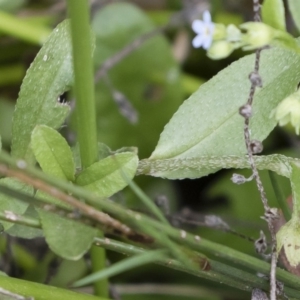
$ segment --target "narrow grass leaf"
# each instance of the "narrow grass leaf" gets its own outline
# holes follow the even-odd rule
[[[123,260],[105,269],[98,272],[92,274],[81,279],[74,283],[73,282],[73,287],[78,287],[93,283],[96,281],[111,277],[122,273],[128,271],[132,269],[149,263],[153,263],[165,258],[167,251],[165,250],[155,250],[151,251],[148,251]]]
[[[158,206],[154,204],[153,200],[147,196],[144,192],[133,180],[129,180],[126,175],[125,173],[124,176],[124,177],[128,184],[131,189],[134,193],[143,203],[156,218],[166,224],[170,224],[169,223],[165,217],[162,212],[158,207]]]

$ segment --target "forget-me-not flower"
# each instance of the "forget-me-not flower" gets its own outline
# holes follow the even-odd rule
[[[192,24],[192,27],[193,31],[198,35],[193,39],[192,43],[195,48],[203,47],[205,50],[209,49],[212,43],[213,39],[213,34],[215,25],[211,20],[211,16],[209,11],[204,11],[203,16],[203,21],[199,20],[194,20]]]

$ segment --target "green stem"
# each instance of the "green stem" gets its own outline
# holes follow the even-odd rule
[[[77,129],[78,139],[80,151],[81,163],[83,169],[88,167],[97,161],[98,154],[97,143],[97,136],[96,117],[93,73],[92,50],[91,30],[89,23],[89,4],[87,0],[67,0],[68,9],[71,20],[71,30],[74,62],[75,82],[76,107]],[[91,249],[92,271],[96,272],[105,268],[106,260],[105,250],[100,248],[92,247]],[[94,286],[96,295],[107,297],[108,293],[108,280],[96,281]]]
[[[117,275],[137,267],[147,264],[155,262],[166,257],[166,250],[156,250],[150,251],[152,250],[144,251],[143,253],[131,256],[132,257],[117,262],[104,270],[91,274],[79,280],[72,284],[72,287],[79,287],[87,285],[94,282],[96,280],[107,278]]]
[[[97,148],[97,134],[95,104],[93,72],[91,30],[89,24],[89,8],[87,0],[78,0],[80,1],[67,0],[68,8],[71,19],[71,29],[74,61],[75,83],[76,107],[77,131],[82,167],[87,168],[97,160],[98,151]]]
[[[269,174],[270,180],[274,190],[275,195],[277,199],[279,205],[282,210],[283,213],[286,221],[289,221],[291,218],[291,213],[287,203],[286,198],[284,195],[280,185],[274,172],[270,171],[268,172]]]
[[[27,42],[38,44],[42,45],[50,34],[51,30],[48,28],[41,26],[42,25],[37,26],[26,21],[16,17],[6,12],[0,11],[0,32],[19,38]]]
[[[291,218],[297,222],[299,222],[300,214],[300,191],[299,178],[300,170],[299,166],[295,164],[291,164],[292,168],[292,172],[290,180],[291,180],[291,184],[293,201],[293,207],[292,216]]]
[[[137,219],[137,213],[124,208],[114,202],[100,199],[87,190],[48,175],[33,167],[29,166],[24,166],[24,161],[15,160],[3,151],[0,154],[0,161],[1,161],[19,170],[20,173],[30,174],[31,175],[38,178],[49,185],[54,186],[73,195],[78,198],[84,199],[94,207],[101,209],[134,228],[139,228],[140,223],[145,226],[149,226],[163,232],[170,237],[177,241],[183,246],[201,252],[206,251],[218,258],[222,257],[226,261],[231,264],[239,264],[256,272],[260,272],[265,274],[269,274],[270,266],[269,264],[261,260],[225,246],[188,233],[183,234],[180,230],[167,226],[144,215],[139,213]],[[287,286],[300,290],[300,286],[299,277],[291,274],[277,267],[277,279],[281,281]],[[0,170],[4,175],[3,165]],[[21,169],[17,166],[21,164]]]
[[[257,276],[249,273],[209,259],[208,263],[212,268],[209,270],[191,270],[186,266],[181,264],[177,261],[169,258],[166,259],[160,258],[155,262],[161,265],[205,279],[216,282],[225,284],[238,289],[251,292],[253,288],[259,288],[268,291],[269,285],[266,279]],[[96,238],[95,241],[96,245],[106,248],[108,250],[114,251],[129,256],[141,254],[148,250],[142,248],[127,244],[111,239]],[[297,298],[295,299],[300,299],[298,291],[287,287],[284,290],[287,296]],[[227,275],[222,274],[226,268],[229,271]]]
[[[4,289],[13,293],[27,297],[31,297],[36,300],[51,300],[55,299],[74,300],[108,300],[108,299],[96,297],[91,295],[78,293],[69,290],[36,283],[22,280],[5,276],[0,276],[0,287]]]
[[[31,218],[29,217],[16,214],[11,211],[8,211],[4,212],[0,211],[0,220],[7,222],[11,222],[10,223],[23,225],[35,228],[40,228],[40,223],[38,219]]]
[[[156,218],[162,222],[167,225],[169,225],[169,223],[167,219],[165,217],[162,212],[153,202],[143,191],[134,181],[130,180],[125,176],[124,177],[131,189],[135,194],[143,203]]]
[[[247,272],[219,262],[206,258],[202,255],[182,248],[194,263],[200,267],[197,269],[189,267],[188,265],[172,258],[165,258],[157,259],[156,262],[167,267],[171,268],[202,278],[225,284],[242,290],[249,291],[254,287],[266,290],[268,289],[268,284],[265,280]],[[147,253],[147,249],[139,248],[132,245],[123,243],[106,238],[95,238],[95,245],[130,256],[134,255],[138,255],[143,253]],[[288,296],[298,298],[298,292],[291,288],[285,287],[285,292]],[[25,225],[37,227],[41,225],[38,220],[33,219],[29,222],[23,224]],[[111,275],[112,270],[106,269]],[[115,272],[115,266],[112,271]],[[101,276],[103,276],[102,272]]]

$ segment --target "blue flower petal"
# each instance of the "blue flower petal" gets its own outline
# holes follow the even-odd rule
[[[210,24],[211,22],[211,15],[209,11],[207,10],[203,12],[203,19],[204,23]]]
[[[192,23],[192,28],[195,33],[199,34],[203,34],[205,26],[204,27],[204,22],[200,20],[194,20]]]
[[[205,37],[204,35],[197,35],[192,41],[192,43],[193,47],[198,48],[202,46],[204,41]]]

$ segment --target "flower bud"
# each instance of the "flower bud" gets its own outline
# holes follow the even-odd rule
[[[225,25],[223,24],[217,24],[215,23],[213,35],[213,40],[221,40],[226,39],[227,34]]]
[[[245,50],[252,50],[263,47],[271,43],[272,42],[276,35],[276,30],[269,26],[263,23],[259,22],[248,22],[241,25],[240,24],[240,28],[246,31],[246,33],[242,33],[242,40],[245,44],[246,45],[242,48]]]
[[[231,24],[227,26],[226,31],[227,35],[226,36],[227,41],[234,42],[240,42],[241,40],[241,32],[235,25]]]
[[[263,150],[263,146],[261,142],[257,140],[252,140],[250,144],[251,150],[253,154],[261,153]]]
[[[244,184],[247,180],[243,175],[234,173],[231,178],[231,181],[236,184],[241,185],[239,184]]]
[[[252,106],[248,104],[246,104],[242,106],[239,109],[239,111],[240,115],[244,117],[245,118],[250,118],[252,115]]]
[[[251,84],[255,86],[256,87],[262,87],[263,85],[262,86],[262,81],[261,77],[258,72],[251,72],[249,75],[249,77]]]
[[[234,45],[224,40],[221,41],[214,41],[210,48],[208,50],[207,54],[209,58],[217,60],[218,59],[226,58],[227,57],[232,53],[235,48]]]
[[[299,135],[300,125],[300,92],[298,89],[298,91],[289,96],[282,101],[271,113],[271,117],[275,117],[276,121],[278,122],[280,126],[283,126],[290,122],[295,129],[297,135]]]

